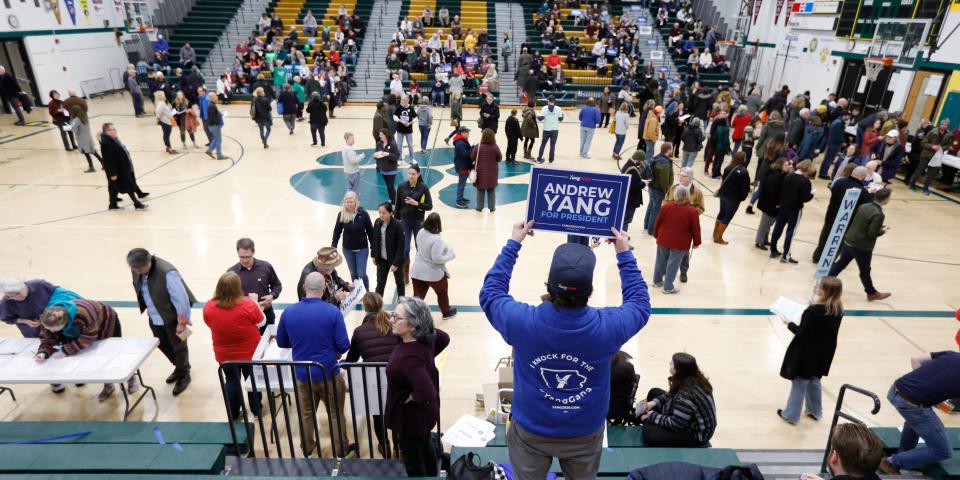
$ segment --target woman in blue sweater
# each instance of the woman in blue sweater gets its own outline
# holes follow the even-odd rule
[[[333,234],[332,246],[336,248],[342,234],[343,238],[342,251],[347,263],[352,280],[361,279],[369,292],[369,281],[366,271],[367,263],[369,256],[369,248],[374,232],[372,223],[368,214],[359,204],[359,199],[357,193],[349,190],[343,198],[342,209],[338,215]]]

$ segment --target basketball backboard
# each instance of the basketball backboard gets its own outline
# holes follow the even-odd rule
[[[867,57],[893,57],[894,65],[907,68],[913,67],[915,61],[922,52],[925,59],[930,47],[926,44],[932,21],[925,19],[877,18],[876,23],[876,28],[872,44],[867,52]]]

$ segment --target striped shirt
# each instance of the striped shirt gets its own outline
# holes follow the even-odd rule
[[[655,424],[676,432],[690,431],[702,442],[708,442],[716,429],[716,409],[713,397],[697,387],[682,390],[672,397],[666,393],[656,398],[657,403],[662,406],[661,413],[652,413],[649,419]]]

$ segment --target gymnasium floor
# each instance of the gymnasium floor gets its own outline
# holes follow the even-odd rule
[[[88,297],[118,304],[125,336],[150,335],[146,319],[138,314],[124,255],[139,245],[176,264],[199,299],[209,299],[219,274],[235,262],[234,240],[245,235],[257,241],[257,256],[273,263],[285,285],[278,303],[292,303],[300,270],[319,247],[329,245],[343,187],[337,164],[344,131],[356,133],[358,150],[369,148],[373,106],[340,108],[328,130],[327,149],[309,148],[309,125],[300,122],[291,137],[276,118],[270,150],[263,150],[245,104],[229,106],[222,148],[233,160],[215,162],[193,147],[173,156],[165,154],[154,117],[133,118],[129,98],[117,95],[90,102],[91,125],[114,122],[133,156],[141,187],[151,193],[148,211],[108,211],[103,173],[85,173],[81,154],[63,151],[57,130],[47,125],[14,127],[10,116],[1,116],[4,134],[0,136],[0,274],[46,279]],[[781,264],[751,246],[758,217],[738,212],[723,247],[709,242],[718,201],[710,195],[701,225],[705,242],[693,255],[689,281],[678,296],[651,292],[654,313],[647,327],[625,345],[642,377],[639,391],[665,385],[670,355],[678,350],[693,353],[713,382],[720,416],[713,445],[740,448],[823,448],[829,423],[804,419],[794,428],[774,416],[785,400],[790,383],[777,377],[790,332],[766,310],[779,295],[804,300],[812,287],[813,264],[808,261],[821,226],[829,190],[818,180],[816,197],[805,210],[794,245],[798,265]],[[894,293],[886,302],[867,303],[853,265],[844,272],[846,315],[831,375],[824,379],[824,408],[831,412],[840,385],[850,382],[884,396],[892,380],[909,369],[909,357],[922,352],[957,348],[952,339],[959,326],[951,314],[960,304],[959,204],[949,198],[912,193],[896,182],[892,201],[886,210],[891,232],[879,240],[873,264],[877,288]],[[495,214],[450,208],[455,177],[448,172],[452,156],[437,136],[449,133],[448,111],[438,111],[429,144],[440,147],[424,160],[436,208],[444,220],[444,236],[459,256],[451,264],[451,301],[462,312],[454,319],[437,323],[454,338],[442,370],[442,423],[447,426],[464,414],[475,414],[474,399],[482,383],[495,381],[494,364],[510,351],[480,313],[477,299],[483,276],[509,234],[511,225],[523,217],[527,166],[506,171],[499,206]],[[158,388],[159,410],[150,402],[132,414],[134,419],[225,421],[208,328],[194,309],[195,334],[190,341],[194,383],[177,399],[162,381],[172,368],[157,351],[142,369],[146,382]],[[0,396],[0,416],[4,420],[119,420],[122,401],[95,402],[99,387],[91,385],[56,396],[43,386],[16,387],[18,402]],[[537,303],[553,248],[564,238],[542,233],[524,242],[511,290],[516,299]],[[616,164],[610,157],[614,135],[598,130],[588,161],[577,157],[579,130],[575,111],[568,111],[558,146],[558,167],[615,172]],[[621,301],[613,247],[599,247],[592,305],[609,305]],[[869,417],[866,399],[850,396],[847,407],[872,425],[897,426],[899,417],[886,401],[878,415]],[[639,209],[633,239],[641,270],[649,282],[654,260],[655,241],[638,231],[643,209]],[[360,200],[369,208],[380,201],[372,171],[367,171]],[[948,426],[960,426],[960,416],[941,415]],[[466,110],[466,125],[475,125],[477,110]],[[348,332],[361,320],[360,312],[348,317]],[[0,336],[19,335],[14,328],[3,325]],[[33,121],[48,120],[44,109],[32,114]],[[632,125],[627,144],[635,145],[636,125]],[[698,178],[712,191],[719,181]],[[503,128],[497,140],[505,152]]]

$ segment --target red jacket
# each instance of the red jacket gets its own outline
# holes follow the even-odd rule
[[[749,113],[744,113],[746,114],[734,116],[732,120],[732,129],[733,127],[732,139],[735,141],[743,139],[744,135],[744,131],[747,126],[749,126],[752,120],[752,115]]]
[[[502,154],[498,146],[494,144],[477,144],[472,147],[471,158],[476,158],[475,167],[477,173],[475,187],[479,189],[489,189],[496,188],[498,184],[499,171],[499,163],[502,159]]]
[[[689,250],[692,244],[698,247],[701,243],[701,238],[698,212],[693,205],[679,205],[671,201],[663,204],[655,222],[654,233],[658,245],[675,250]]]
[[[229,309],[220,308],[213,299],[209,300],[203,308],[203,317],[211,332],[215,357],[218,363],[229,361],[246,361],[251,360],[261,337],[257,325],[262,320],[263,315],[257,304],[248,298],[244,299]]]

